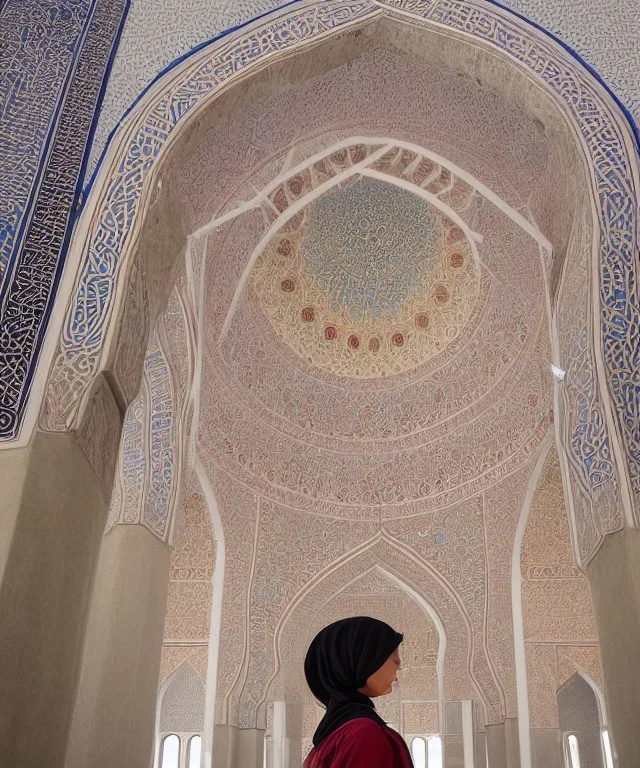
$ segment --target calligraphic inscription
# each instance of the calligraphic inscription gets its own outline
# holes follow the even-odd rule
[[[58,284],[77,207],[84,162],[106,74],[112,60],[119,33],[129,5],[128,0],[98,0],[93,3],[65,3],[11,2],[3,8],[0,36],[1,49],[14,51],[13,65],[20,78],[4,78],[8,108],[0,118],[0,139],[7,146],[5,139],[8,134],[9,163],[1,164],[10,178],[10,200],[0,211],[0,276],[1,280],[0,353],[0,440],[16,438]],[[19,66],[16,52],[22,50]]]

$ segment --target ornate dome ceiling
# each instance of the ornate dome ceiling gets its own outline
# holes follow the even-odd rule
[[[376,178],[353,176],[310,202],[276,233],[252,270],[251,288],[278,338],[309,364],[342,376],[361,378],[378,377],[411,370],[445,349],[459,334],[474,312],[480,295],[480,277],[464,232],[437,208],[410,190]],[[288,183],[295,188],[303,182],[297,177]]]
[[[551,264],[548,244],[532,220],[539,215],[544,222],[564,181],[550,184],[563,166],[538,124],[494,88],[465,81],[454,69],[379,47],[308,81],[270,72],[269,81],[293,79],[254,109],[234,112],[233,133],[222,122],[204,131],[203,147],[181,179],[181,194],[192,201],[193,230],[205,236],[204,351],[199,445],[222,470],[263,497],[287,507],[322,516],[350,519],[389,518],[410,517],[463,501],[500,482],[527,462],[552,423],[551,352],[546,314],[545,275]]]

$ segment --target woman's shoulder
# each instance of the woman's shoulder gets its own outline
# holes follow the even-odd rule
[[[371,718],[353,718],[338,728],[317,747],[312,750],[304,764],[304,768],[412,768],[407,746],[399,733],[386,725]]]
[[[339,730],[348,728],[352,731],[359,731],[367,734],[380,733],[384,733],[385,726],[379,722],[371,718],[365,717],[359,717],[351,720],[344,724]]]
[[[391,765],[389,758],[391,757],[390,746],[386,733],[387,727],[372,719],[364,717],[350,720],[338,728],[317,747],[312,750],[304,764],[304,768],[326,768],[333,766],[356,768],[370,768],[372,764],[379,765],[376,761],[371,759],[371,755],[375,755],[381,765]]]

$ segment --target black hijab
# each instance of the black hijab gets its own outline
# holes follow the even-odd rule
[[[369,718],[386,725],[377,713],[371,699],[357,690],[365,685],[368,678],[377,671],[402,642],[404,636],[385,623],[371,617],[355,617],[338,621],[326,627],[317,634],[307,652],[304,667],[307,682],[313,694],[327,709],[313,737],[313,742],[316,747],[328,736],[348,721],[357,718]]]

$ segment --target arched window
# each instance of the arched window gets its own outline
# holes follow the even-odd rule
[[[580,761],[578,739],[573,733],[567,736],[568,768],[581,768]]]
[[[190,738],[188,745],[188,758],[187,762],[188,768],[200,768],[201,762],[201,738],[199,735],[195,735]]]
[[[165,737],[162,743],[160,762],[160,768],[179,768],[180,741],[178,736],[172,734]]]
[[[443,768],[443,758],[442,741],[440,736],[432,736],[428,738],[427,747],[427,768]]]
[[[416,737],[411,741],[411,752],[414,768],[426,768],[426,743],[424,738]]]
[[[603,750],[605,759],[605,768],[614,768],[611,745],[608,730],[604,729],[602,733]]]

